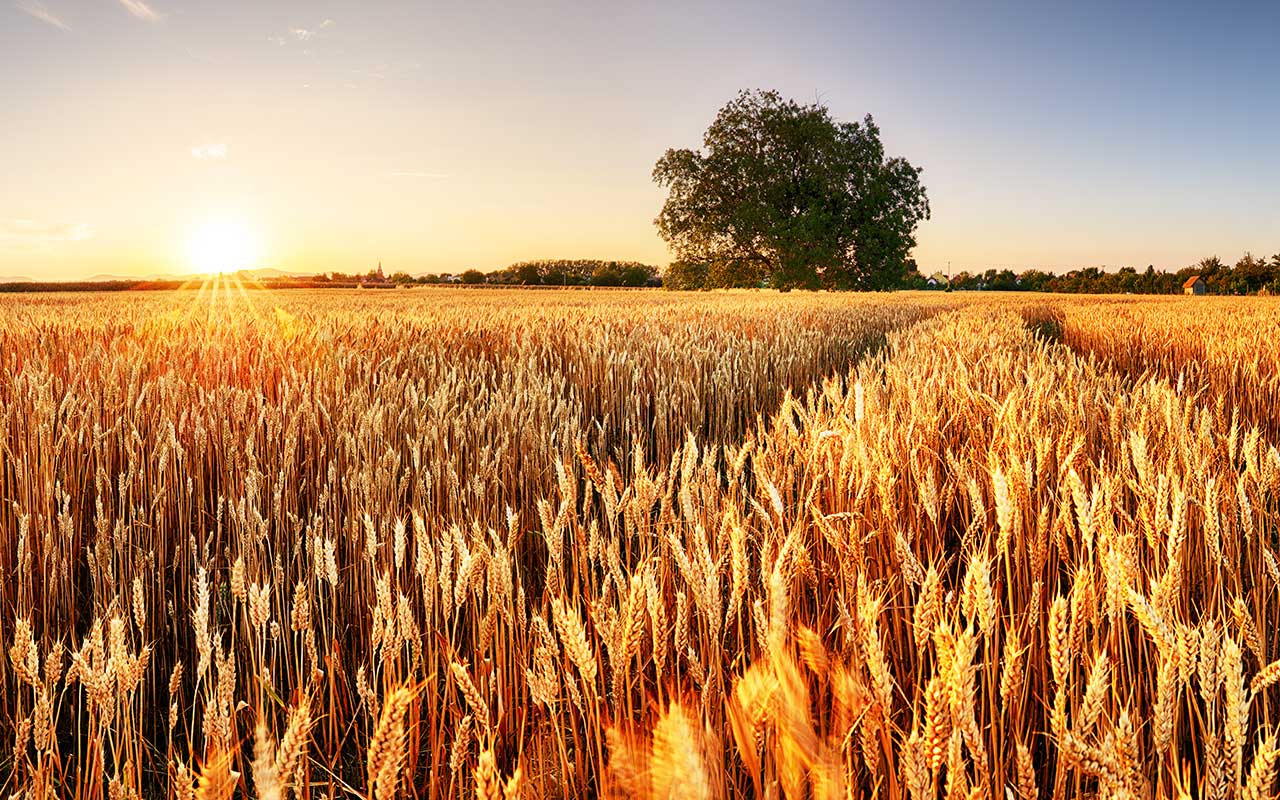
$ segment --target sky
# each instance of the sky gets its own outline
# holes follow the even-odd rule
[[[627,259],[662,265],[671,257],[652,224],[665,196],[649,175],[668,147],[697,147],[716,110],[742,89],[773,89],[801,101],[820,100],[841,120],[874,114],[889,152],[921,166],[934,215],[919,228],[916,259],[924,271],[1138,266],[1177,269],[1214,253],[1226,260],[1280,252],[1280,3],[1017,2],[753,3],[646,2],[538,3],[281,0],[0,0],[0,277],[56,279],[199,272],[221,258],[294,272],[400,270],[413,274],[495,268],[534,257]]]

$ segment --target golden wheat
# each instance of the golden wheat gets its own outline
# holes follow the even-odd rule
[[[0,303],[0,566],[7,621],[0,675],[0,790],[19,796],[377,797],[770,796],[1266,797],[1275,793],[1280,650],[1270,633],[1280,612],[1280,426],[1275,301],[1087,298],[545,292],[239,293],[217,284],[196,292],[126,297],[58,296]]]

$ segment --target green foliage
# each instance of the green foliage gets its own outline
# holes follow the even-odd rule
[[[899,158],[886,159],[878,128],[869,114],[862,123],[837,123],[822,104],[801,105],[774,92],[743,92],[720,110],[704,137],[704,150],[670,149],[656,164],[652,178],[670,193],[655,223],[682,263],[706,265],[708,286],[758,286],[765,282],[777,288],[888,289],[900,286],[908,274],[908,258],[918,223],[930,215],[925,191],[919,180],[920,169]]]
[[[519,262],[491,275],[490,282],[524,285],[569,286],[610,286],[643,287],[657,283],[657,267],[630,261],[579,260],[542,260]]]
[[[676,261],[669,264],[663,275],[663,287],[678,290],[695,290],[707,288],[709,269],[705,263],[701,263],[682,261]]]
[[[1250,253],[1246,253],[1235,265],[1231,272],[1231,280],[1225,285],[1224,289],[1229,286],[1231,294],[1255,294],[1261,289],[1280,276],[1272,266],[1264,259],[1254,256]]]
[[[542,283],[542,276],[538,264],[531,262],[526,262],[512,267],[508,270],[516,282],[522,285],[538,285]]]
[[[468,285],[477,285],[485,282],[486,278],[485,274],[476,269],[471,269],[461,273],[461,283]]]
[[[1246,253],[1231,267],[1215,256],[1203,259],[1193,265],[1174,272],[1159,271],[1149,264],[1142,273],[1132,267],[1123,267],[1113,273],[1094,267],[1073,270],[1063,274],[1054,274],[1037,270],[1026,270],[1013,279],[1011,271],[990,269],[976,274],[962,272],[950,278],[951,289],[963,290],[1036,291],[1091,294],[1178,294],[1183,292],[1183,283],[1193,275],[1199,275],[1205,280],[1209,294],[1237,295],[1256,294],[1264,288],[1273,293],[1280,291],[1280,253],[1267,260]]]

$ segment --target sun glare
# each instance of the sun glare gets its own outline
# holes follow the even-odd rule
[[[192,268],[200,273],[209,274],[237,271],[254,267],[260,255],[257,241],[252,231],[241,222],[229,220],[217,220],[204,223],[193,231],[188,240],[187,249],[188,259]]]

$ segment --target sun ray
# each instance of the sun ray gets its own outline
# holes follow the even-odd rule
[[[258,308],[254,300],[252,300],[239,274],[232,274],[231,279],[245,305],[249,308],[251,318],[257,323],[261,325],[266,318],[265,314]]]

